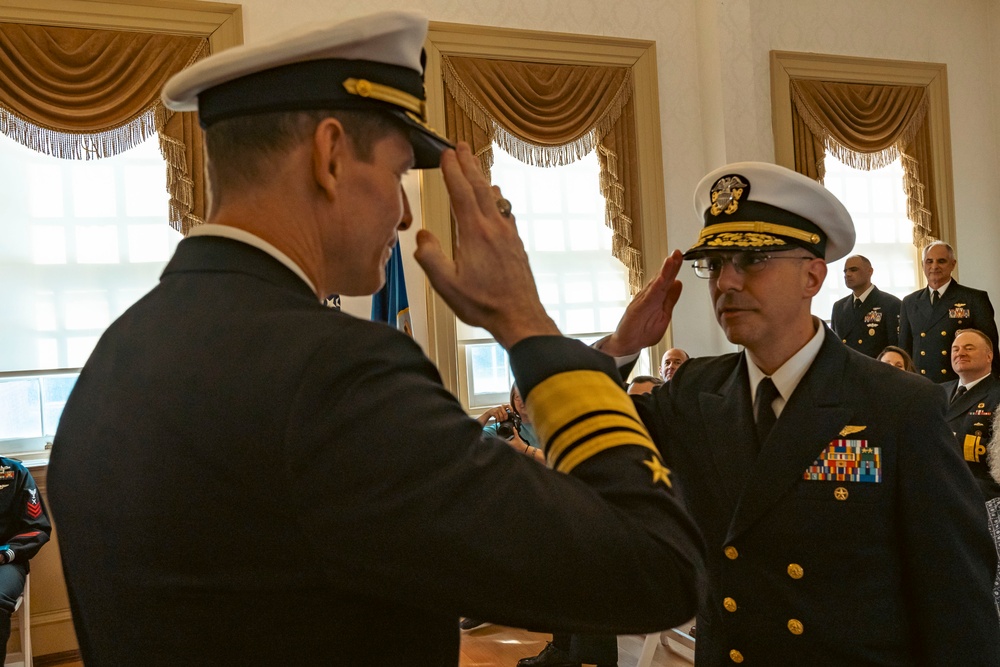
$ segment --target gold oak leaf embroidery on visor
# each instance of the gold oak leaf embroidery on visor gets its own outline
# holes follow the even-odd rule
[[[749,232],[725,232],[717,234],[713,239],[707,241],[706,245],[717,247],[752,247],[775,246],[788,245],[784,240],[768,234]]]

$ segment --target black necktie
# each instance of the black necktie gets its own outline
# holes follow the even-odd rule
[[[940,296],[939,291],[935,290],[931,292],[930,302],[933,307],[937,302],[939,300]]]
[[[759,445],[763,444],[777,419],[772,404],[775,399],[779,398],[780,394],[770,377],[765,377],[759,384],[756,391],[755,406],[755,414],[756,428]]]
[[[854,301],[854,309],[858,311],[861,307],[863,302],[860,298],[855,298]]]
[[[955,402],[962,396],[967,392],[967,387],[963,385],[957,386],[957,388],[951,400],[951,404]]]

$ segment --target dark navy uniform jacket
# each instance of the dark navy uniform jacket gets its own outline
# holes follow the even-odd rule
[[[991,375],[978,382],[969,390],[961,396],[950,402],[946,415],[949,425],[954,433],[962,455],[980,486],[986,500],[1000,497],[1000,486],[990,474],[987,447],[993,434],[994,414],[1000,402],[1000,382]],[[958,387],[958,379],[942,385],[950,400]]]
[[[855,309],[853,293],[837,301],[833,307],[831,317],[831,326],[845,345],[875,359],[887,345],[897,345],[899,318],[901,300],[874,287],[859,309]]]
[[[14,562],[28,567],[28,563],[50,538],[51,524],[46,514],[43,501],[32,476],[25,466],[15,459],[0,457],[0,555],[6,555],[0,562]]]
[[[271,256],[249,245],[215,236],[183,239],[158,284],[104,333],[67,402],[52,451],[49,488],[77,633],[86,665],[262,665],[441,666],[458,664],[460,615],[518,626],[601,633],[652,632],[689,619],[695,611],[702,564],[700,537],[608,357],[561,336],[526,339],[510,350],[516,376],[555,471],[495,440],[483,441],[481,424],[468,416],[415,342],[395,329],[324,308],[304,282]]]
[[[998,558],[988,531],[985,504],[944,420],[945,400],[939,386],[850,350],[829,330],[819,353],[789,400],[757,456],[746,359],[742,353],[686,362],[671,381],[648,396],[632,397],[669,465],[680,481],[691,511],[707,541],[709,584],[697,618],[697,666],[745,665],[932,665],[995,666],[1000,664],[1000,629],[991,593]]]
[[[994,310],[988,295],[985,291],[964,286],[953,280],[938,302],[932,308],[928,288],[923,288],[904,297],[900,317],[899,346],[909,352],[919,373],[937,383],[958,379],[951,366],[950,350],[957,330],[971,328],[981,330],[993,343],[993,375],[1000,373],[1000,355],[998,351],[998,334]]]

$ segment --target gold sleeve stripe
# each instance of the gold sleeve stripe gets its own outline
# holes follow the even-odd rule
[[[527,403],[535,428],[546,448],[547,459],[552,463],[558,461],[558,469],[567,471],[594,455],[611,447],[626,445],[641,446],[658,453],[631,400],[618,384],[601,371],[578,370],[557,374],[546,379],[532,389]]]
[[[553,434],[547,443],[549,460],[556,461],[569,449],[584,440],[592,438],[604,432],[619,430],[627,430],[632,432],[634,438],[640,441],[649,438],[641,424],[620,412],[598,411],[580,417]]]
[[[658,458],[658,452],[652,444],[644,445],[641,440],[634,431],[617,431],[602,434],[598,437],[578,444],[570,449],[563,457],[552,465],[553,469],[567,474],[580,464],[597,454],[611,448],[619,446],[634,446],[639,445],[647,446],[655,452]]]

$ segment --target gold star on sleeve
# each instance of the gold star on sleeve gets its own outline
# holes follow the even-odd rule
[[[671,471],[660,462],[658,458],[654,457],[649,460],[641,462],[652,471],[653,475],[652,483],[655,484],[662,480],[668,488],[672,488],[672,483],[669,476]]]

